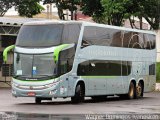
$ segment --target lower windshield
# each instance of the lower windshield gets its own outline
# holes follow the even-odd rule
[[[53,58],[53,53],[46,54],[34,55],[25,54],[15,53],[14,56],[14,77],[17,77],[23,79],[21,78],[28,80],[26,79],[30,80],[45,79],[49,78],[54,77],[57,75],[57,71],[56,66],[57,66],[54,61]]]

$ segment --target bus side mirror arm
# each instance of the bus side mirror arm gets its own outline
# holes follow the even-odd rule
[[[3,54],[3,61],[6,62],[7,62],[8,52],[14,49],[15,47],[15,45],[10,45],[12,46],[8,46],[8,47],[4,49]]]

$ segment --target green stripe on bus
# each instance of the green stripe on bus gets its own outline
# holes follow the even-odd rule
[[[60,51],[65,48],[69,46],[69,44],[64,44],[57,46],[54,51],[54,58],[55,64],[58,60]]]
[[[14,45],[10,45],[12,46],[8,46],[8,47],[4,49],[3,54],[3,61],[6,62],[7,62],[7,60],[8,52],[14,48],[16,46]]]

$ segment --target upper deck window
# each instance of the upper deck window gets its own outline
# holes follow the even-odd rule
[[[22,26],[18,36],[17,39],[16,44],[17,46],[26,47],[45,47],[56,46],[58,45],[68,43],[66,44],[73,43],[77,43],[79,37],[80,29],[80,25],[78,24],[46,24],[44,25],[26,25]],[[74,30],[74,35],[73,33]]]
[[[127,48],[142,49],[146,49],[150,50],[155,49],[156,43],[155,35],[151,34],[141,33],[142,32],[127,31],[126,29],[126,31],[118,29],[109,28],[93,26],[86,26],[84,29],[82,42],[81,47],[82,48],[92,45],[106,46],[119,47]]]

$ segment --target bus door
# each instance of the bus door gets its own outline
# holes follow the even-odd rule
[[[88,74],[89,74],[87,78],[88,82],[88,86],[89,84],[88,88],[90,91],[94,91],[94,94],[97,95],[105,95],[106,93],[106,88],[107,90],[106,83],[106,79],[105,72],[106,70],[105,65],[105,61],[101,60],[90,60],[89,63],[89,70]]]
[[[61,51],[59,57],[58,64],[57,62],[58,66],[58,69],[57,67],[58,71],[58,76],[60,76],[60,82],[61,80],[60,85],[60,95],[64,96],[62,97],[66,96],[67,98],[68,94],[68,83],[69,85],[68,80],[69,78],[67,77],[69,77],[67,73],[68,73],[69,69],[69,60],[67,55],[63,55],[66,54],[67,51]]]
[[[86,94],[89,95],[105,95],[106,93],[106,79],[104,75],[101,75],[105,72],[103,68],[101,67],[103,66],[100,61],[96,60],[87,60],[83,62],[78,65],[78,68],[77,75],[83,77],[81,78],[85,81],[86,87]]]
[[[121,66],[121,61],[116,61],[112,60],[114,61],[108,61],[108,63],[106,65],[106,71],[107,75],[106,79],[107,83],[107,94],[121,94],[123,91],[123,77],[121,75],[121,69],[122,71]]]
[[[132,67],[132,62],[128,61],[122,61],[121,70],[123,71],[121,72],[122,78],[121,79],[123,80],[122,91],[123,89],[122,93],[127,93],[128,91],[129,83],[132,78],[133,77],[131,73]]]
[[[60,79],[61,83],[60,81],[60,95],[65,96],[67,97],[68,95],[68,83],[69,85],[68,80],[69,78],[67,74],[66,74],[68,70],[67,69],[68,65],[67,64],[67,59],[61,59],[59,62],[59,63],[58,67],[59,65],[58,70],[59,68],[58,72],[59,70]]]
[[[75,53],[75,46],[70,46],[72,47],[61,51],[60,50],[59,61],[58,66],[58,70],[59,76],[61,76],[60,78],[62,81],[60,85],[60,91],[61,95],[63,92],[63,96],[67,96],[72,93],[71,90],[72,87],[71,86],[72,82],[70,82],[74,80],[72,80],[72,76],[69,76],[68,73],[72,70],[73,64]]]

